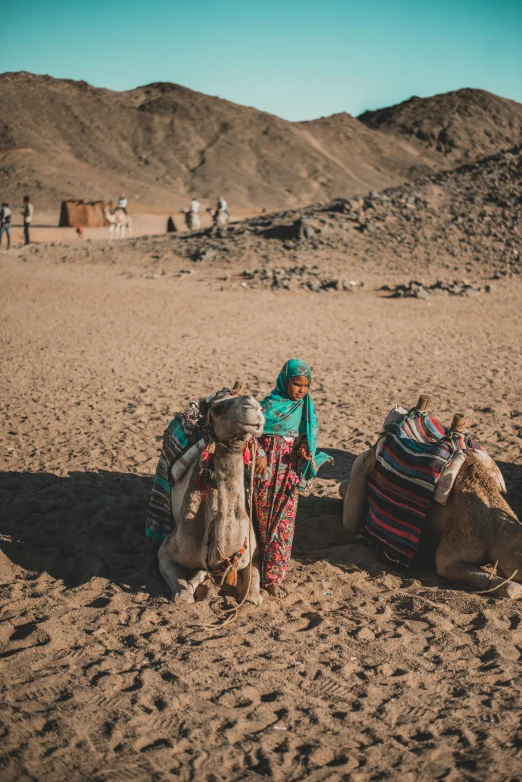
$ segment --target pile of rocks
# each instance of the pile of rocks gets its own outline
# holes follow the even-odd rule
[[[351,292],[358,285],[355,281],[324,276],[317,265],[311,266],[305,264],[288,267],[248,269],[241,274],[245,281],[241,283],[243,287],[256,288],[266,288],[274,290],[308,290],[315,293],[321,293],[333,291],[346,291]]]
[[[420,281],[412,280],[406,284],[400,284],[393,287],[386,285],[382,286],[379,291],[390,291],[390,298],[397,298],[408,297],[422,299],[426,299],[432,295],[448,295],[473,297],[482,292],[491,293],[491,285],[487,284],[483,286],[471,283],[466,280],[461,281],[455,280],[451,283],[447,283],[439,280],[432,285],[428,285]]]
[[[373,267],[384,267],[387,272],[406,271],[408,266],[446,268],[456,274],[471,274],[484,269],[509,277],[522,273],[522,147],[469,165],[379,192],[373,191],[367,194],[273,214],[265,214],[229,225],[215,234],[208,229],[188,234],[171,234],[169,240],[173,253],[179,257],[205,262],[254,264],[254,259],[283,265],[322,262],[326,257],[339,264],[340,259],[346,259],[351,266],[367,262]]]

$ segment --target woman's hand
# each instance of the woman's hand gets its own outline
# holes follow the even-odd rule
[[[298,447],[297,451],[297,455],[302,459],[306,461],[311,460],[312,456],[309,450],[306,442],[302,442]]]
[[[256,460],[255,469],[255,473],[258,477],[262,477],[266,473],[268,461],[267,463],[267,457],[258,457]]]

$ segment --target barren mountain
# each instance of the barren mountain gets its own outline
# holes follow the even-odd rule
[[[346,113],[307,123],[292,123],[263,112],[189,90],[175,84],[158,83],[119,93],[78,82],[19,72],[0,75],[0,105],[7,107],[0,124],[0,191],[16,201],[28,190],[41,206],[55,207],[61,199],[113,197],[124,189],[135,207],[137,201],[164,210],[179,206],[179,196],[186,198],[195,192],[201,198],[213,198],[222,190],[233,205],[270,208],[298,206],[315,201],[386,187],[440,168],[436,154],[423,152],[403,138],[371,130]]]
[[[55,207],[62,198],[113,198],[124,189],[135,209],[139,203],[168,212],[194,193],[209,200],[222,191],[233,205],[272,209],[302,206],[314,202],[378,190],[451,167],[460,160],[475,159],[520,142],[522,123],[522,105],[476,90],[464,90],[424,100],[414,98],[396,107],[362,115],[360,121],[345,113],[308,122],[292,123],[266,113],[168,83],[157,83],[120,93],[78,82],[20,72],[0,74],[0,105],[9,108],[0,122],[0,192],[16,202],[28,190],[41,207]]]
[[[405,273],[427,277],[456,273],[481,279],[522,273],[522,148],[518,147],[485,160],[362,197],[358,196],[241,221],[215,233],[207,230],[159,241],[176,255],[197,261],[228,262],[235,273],[245,271],[246,285],[289,289],[307,287],[316,292],[330,288],[333,279],[356,272],[385,274],[394,279]],[[138,252],[146,240],[137,238],[134,242]]]
[[[514,101],[500,97],[483,90],[473,89],[461,89],[424,99],[415,97],[394,106],[364,113],[357,118],[368,127],[389,134],[395,138],[402,137],[414,142],[423,151],[434,151],[447,159],[445,165],[441,163],[441,167],[474,161],[522,143],[522,105]]]

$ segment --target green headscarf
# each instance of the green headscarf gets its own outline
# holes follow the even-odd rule
[[[289,399],[287,388],[291,379],[297,376],[307,377],[311,387],[312,379],[312,374],[308,364],[298,359],[292,359],[286,362],[278,376],[275,389],[261,403],[262,410],[265,417],[264,435],[275,436],[302,437],[306,439],[312,459],[303,462],[299,468],[302,488],[311,478],[315,477],[322,464],[333,459],[326,454],[316,451],[319,428],[314,405],[309,391],[303,399],[296,401]]]

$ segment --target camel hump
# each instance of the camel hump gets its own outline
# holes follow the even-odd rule
[[[455,481],[455,489],[482,497],[487,505],[496,505],[500,497],[500,493],[506,491],[503,477],[498,467],[491,457],[487,453],[471,449],[465,449],[465,459]]]

